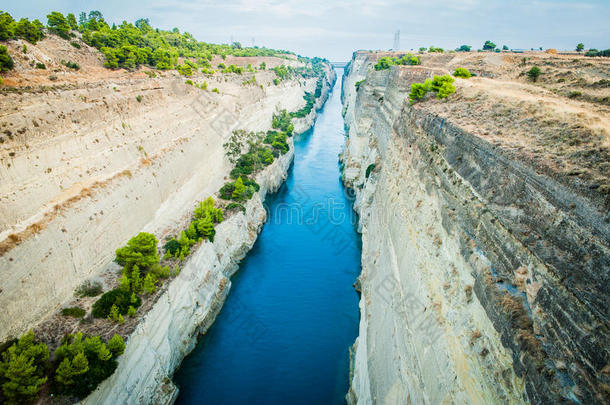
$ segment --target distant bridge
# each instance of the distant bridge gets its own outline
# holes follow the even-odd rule
[[[335,62],[331,61],[330,63],[332,67],[337,68],[345,68],[349,62]]]

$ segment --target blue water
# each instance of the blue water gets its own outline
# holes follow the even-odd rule
[[[345,139],[340,98],[340,79],[336,84],[312,131],[295,138],[295,160],[286,182],[277,193],[266,200],[270,216],[257,241],[233,278],[230,294],[216,321],[176,372],[175,381],[181,390],[177,404],[343,404],[348,387],[349,360],[348,349],[357,336],[359,317],[357,294],[352,286],[360,271],[360,237],[356,232],[349,198],[341,184],[337,156]]]

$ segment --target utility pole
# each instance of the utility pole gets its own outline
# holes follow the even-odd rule
[[[400,36],[400,30],[397,30],[394,35],[393,51],[394,50],[399,50]]]

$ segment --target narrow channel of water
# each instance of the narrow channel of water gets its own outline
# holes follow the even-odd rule
[[[357,294],[352,286],[360,271],[360,237],[355,230],[354,219],[350,201],[341,183],[337,159],[344,140],[344,128],[340,95],[342,73],[339,69],[337,82],[312,131],[295,138],[295,160],[286,182],[277,194],[270,196],[266,202],[270,215],[255,245],[232,280],[233,284],[228,298],[216,321],[176,372],[175,381],[181,390],[177,404],[343,404],[348,387],[348,349],[357,336],[359,318]]]

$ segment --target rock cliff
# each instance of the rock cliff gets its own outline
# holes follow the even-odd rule
[[[607,403],[609,394],[608,273],[610,266],[610,232],[603,197],[580,184],[570,184],[538,168],[499,142],[492,142],[438,110],[448,110],[447,103],[432,100],[410,106],[408,98],[410,84],[450,70],[451,57],[424,59],[422,66],[397,66],[376,72],[371,66],[383,55],[357,51],[346,71],[343,86],[344,113],[348,136],[342,156],[344,183],[355,190],[355,210],[359,213],[363,244],[359,335],[352,350],[351,384],[347,399],[350,404],[529,403]],[[498,129],[498,137],[511,138],[511,125]],[[455,111],[468,103],[458,97],[453,103]],[[472,85],[487,84],[486,79],[478,78]],[[466,84],[456,86],[459,95]]]

